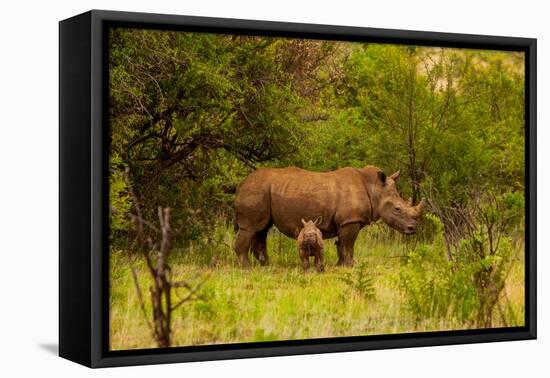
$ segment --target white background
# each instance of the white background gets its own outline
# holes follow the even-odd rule
[[[42,375],[47,376],[176,376],[273,377],[303,375],[334,377],[375,376],[440,377],[489,376],[493,377],[550,376],[550,349],[548,319],[549,260],[546,254],[549,244],[546,214],[550,213],[548,166],[550,162],[550,135],[545,125],[548,120],[547,104],[550,85],[548,71],[550,44],[549,12],[544,7],[545,1],[486,1],[456,0],[451,2],[414,0],[390,1],[301,1],[297,0],[255,1],[220,0],[166,1],[156,0],[47,2],[49,1],[14,1],[2,2],[0,29],[0,101],[0,236],[0,376],[7,377]],[[435,31],[518,36],[538,38],[538,116],[539,270],[539,340],[485,344],[256,359],[90,370],[57,357],[58,187],[58,21],[93,8],[222,17]]]

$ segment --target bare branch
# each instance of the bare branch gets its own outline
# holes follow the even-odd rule
[[[151,331],[152,332],[154,332],[153,327],[151,323],[148,318],[147,312],[146,311],[142,293],[138,280],[136,272],[134,267],[132,265],[131,270],[133,279],[140,304],[140,307],[143,313],[146,323]]]

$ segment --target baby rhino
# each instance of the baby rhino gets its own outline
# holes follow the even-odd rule
[[[317,227],[321,222],[321,218],[318,218],[314,221],[306,221],[302,218],[301,220],[303,227],[300,231],[297,237],[297,241],[300,259],[301,259],[303,269],[307,271],[310,266],[309,258],[313,255],[315,266],[318,272],[324,272],[324,255],[323,251],[324,249],[322,235],[321,231]]]

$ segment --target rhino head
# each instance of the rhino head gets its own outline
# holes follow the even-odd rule
[[[322,217],[319,217],[313,221],[310,220],[306,222],[302,217],[301,221],[303,225],[303,228],[301,232],[303,235],[304,241],[309,241],[313,242],[313,243],[317,241],[317,237],[319,229],[318,228],[322,221]]]
[[[425,205],[423,198],[418,205],[413,206],[410,200],[407,201],[402,198],[397,190],[396,184],[400,175],[400,170],[388,177],[383,172],[378,172],[378,177],[381,184],[379,188],[378,214],[383,221],[391,227],[405,234],[410,235],[415,233]]]

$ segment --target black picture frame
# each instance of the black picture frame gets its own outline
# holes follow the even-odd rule
[[[289,355],[486,342],[536,339],[536,43],[536,39],[320,25],[214,18],[92,10],[59,23],[59,183],[60,187],[59,198],[59,356],[90,367],[101,367]],[[107,30],[111,26],[294,37],[431,46],[525,51],[525,111],[526,241],[525,326],[521,327],[354,337],[181,347],[119,351],[109,351],[108,344],[108,202],[108,95]]]

